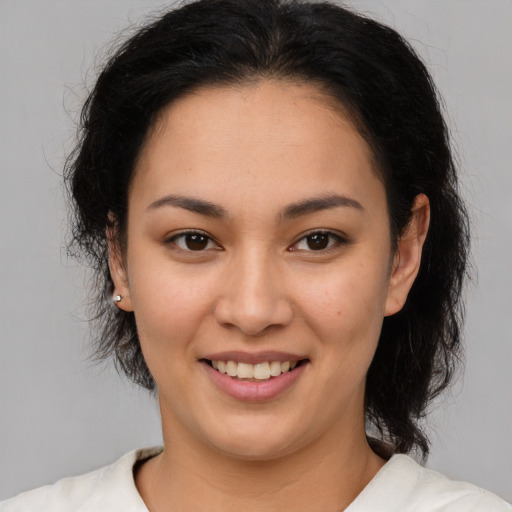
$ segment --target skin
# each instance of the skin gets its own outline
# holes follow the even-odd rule
[[[158,386],[165,451],[142,465],[135,478],[138,489],[151,512],[208,510],[213,511],[344,510],[385,463],[367,445],[364,427],[365,376],[376,349],[383,318],[400,311],[416,276],[429,220],[429,202],[423,194],[416,198],[411,223],[393,253],[384,187],[373,165],[370,149],[341,109],[312,85],[266,80],[246,86],[202,89],[170,105],[161,114],[142,151],[130,189],[126,247],[121,249],[111,237],[111,270],[122,309],[135,312],[143,354]],[[199,360],[208,354],[229,350],[249,352],[276,350],[308,358],[301,375],[289,389],[272,399],[256,403],[239,400],[225,394],[212,381]],[[350,199],[343,204],[287,216],[282,214],[291,205],[335,194]],[[170,195],[201,199],[222,208],[224,216],[214,218],[162,199]],[[182,232],[193,229],[209,237],[203,250],[189,250]],[[326,249],[313,250],[305,237],[312,231],[328,233]]]

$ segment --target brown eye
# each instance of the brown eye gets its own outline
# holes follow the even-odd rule
[[[306,241],[307,245],[310,250],[322,250],[328,247],[329,243],[329,234],[325,233],[316,233],[307,237],[306,236]]]
[[[334,233],[326,231],[317,231],[303,237],[290,248],[291,251],[296,250],[314,252],[323,251],[347,243],[347,240],[340,236]]]
[[[204,249],[207,247],[209,239],[206,236],[198,234],[190,234],[185,236],[185,243],[188,249],[195,251],[199,251]]]
[[[189,233],[184,233],[174,236],[171,240],[172,243],[181,249],[187,251],[192,251],[196,252],[214,248],[218,248],[218,246],[213,242],[211,238],[206,235],[202,233],[196,232],[191,232]]]

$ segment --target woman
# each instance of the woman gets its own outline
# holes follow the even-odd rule
[[[1,510],[305,510],[348,511],[393,510],[511,510],[510,506],[492,494],[423,469],[404,454],[416,450],[426,458],[429,442],[419,423],[430,401],[448,385],[459,352],[460,294],[465,274],[469,232],[444,124],[429,75],[407,44],[392,30],[333,5],[270,1],[211,0],[192,3],[169,13],[131,38],[108,62],[83,110],[82,138],[66,169],[75,208],[74,247],[92,260],[103,284],[96,303],[100,331],[98,355],[112,355],[127,375],[146,388],[158,389],[165,448],[131,452],[113,466],[22,495],[3,504]]]

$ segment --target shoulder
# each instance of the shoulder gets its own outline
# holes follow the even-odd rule
[[[413,512],[512,512],[512,506],[494,494],[488,491],[470,483],[452,480],[437,472],[423,467],[406,455],[395,455],[390,459],[347,510],[346,512],[367,512],[375,510],[381,512],[393,512],[397,510]]]
[[[80,512],[91,512],[99,510],[126,512],[148,512],[136,489],[133,477],[133,466],[138,461],[157,454],[162,448],[149,448],[129,452],[116,462],[112,464],[86,474],[62,479],[54,484],[41,487],[24,493],[0,503],[0,512],[72,512],[80,510]]]

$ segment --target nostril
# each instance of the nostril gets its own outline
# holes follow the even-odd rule
[[[247,335],[255,337],[263,335],[273,328],[285,327],[290,324],[293,318],[293,312],[290,304],[286,301],[254,291],[250,293],[251,290],[245,290],[245,292],[232,297],[224,297],[216,302],[214,311],[217,322],[225,328],[235,328]]]

